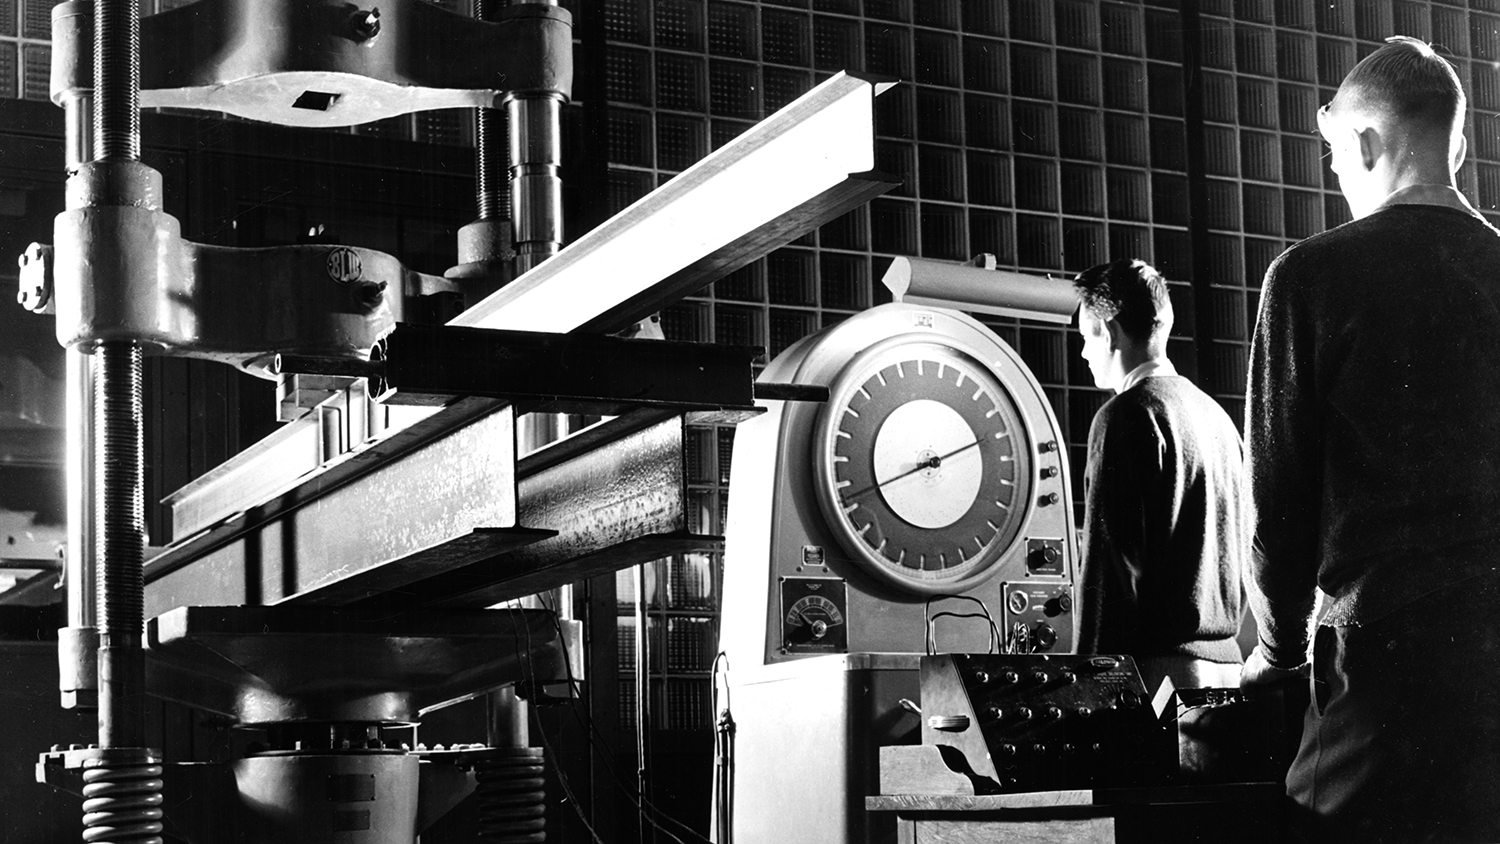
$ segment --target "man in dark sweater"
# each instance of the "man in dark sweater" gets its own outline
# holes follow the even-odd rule
[[[1455,189],[1455,174],[1464,157],[1464,95],[1453,68],[1422,42],[1398,37],[1358,63],[1317,118],[1354,221],[1296,244],[1273,263],[1265,279],[1252,349],[1246,425],[1251,482],[1256,515],[1249,598],[1261,636],[1241,679],[1246,690],[1306,674],[1310,638],[1313,703],[1287,784],[1311,840],[1375,842],[1500,841],[1500,457],[1500,236]],[[1318,590],[1325,594],[1315,637],[1308,631]]]
[[[1242,655],[1235,638],[1241,621],[1241,564],[1247,545],[1242,444],[1233,422],[1216,402],[1175,371],[1164,351],[1174,316],[1166,285],[1157,271],[1139,260],[1120,260],[1088,269],[1074,280],[1081,302],[1077,323],[1084,340],[1083,353],[1097,386],[1117,392],[1094,417],[1089,436],[1085,499],[1086,505],[1077,640],[1079,652],[1133,654],[1152,693],[1167,676],[1177,688],[1237,686]]]

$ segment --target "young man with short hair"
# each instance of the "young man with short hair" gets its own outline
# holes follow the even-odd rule
[[[1245,430],[1256,518],[1249,598],[1261,635],[1241,683],[1249,690],[1308,673],[1309,627],[1318,590],[1326,596],[1311,650],[1312,698],[1299,754],[1288,776],[1288,793],[1306,813],[1304,833],[1312,840],[1373,842],[1500,841],[1500,380],[1500,236],[1455,189],[1455,174],[1463,160],[1465,96],[1453,68],[1422,41],[1396,37],[1355,65],[1317,119],[1354,220],[1292,246],[1267,270],[1252,348]]]
[[[1242,657],[1236,638],[1241,622],[1241,566],[1247,543],[1242,444],[1233,422],[1218,403],[1176,372],[1165,351],[1174,316],[1166,283],[1155,269],[1139,260],[1120,260],[1086,270],[1073,282],[1081,301],[1077,321],[1084,340],[1083,353],[1097,386],[1117,393],[1096,414],[1090,430],[1085,485],[1085,521],[1077,642],[1080,653],[1120,653],[1134,656],[1151,693],[1166,676],[1176,688],[1236,686]]]

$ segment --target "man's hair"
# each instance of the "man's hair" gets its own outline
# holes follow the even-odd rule
[[[1466,98],[1454,67],[1428,44],[1408,36],[1395,36],[1387,39],[1385,44],[1357,63],[1342,81],[1332,104],[1334,108],[1373,117],[1387,117],[1409,130],[1421,133],[1439,131],[1450,136],[1462,127],[1466,106]]]
[[[1120,259],[1093,267],[1077,275],[1073,284],[1083,307],[1103,322],[1115,321],[1128,337],[1138,341],[1164,340],[1165,331],[1172,324],[1173,312],[1166,282],[1158,271],[1140,259]]]

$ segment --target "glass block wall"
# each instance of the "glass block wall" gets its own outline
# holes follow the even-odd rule
[[[45,100],[49,97],[51,13],[55,0],[0,0],[0,97]]]

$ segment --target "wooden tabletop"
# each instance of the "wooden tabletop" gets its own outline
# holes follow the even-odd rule
[[[957,812],[1008,811],[1137,804],[1228,803],[1275,802],[1283,796],[1284,789],[1281,783],[1263,782],[1211,785],[1027,792],[992,795],[964,795],[950,794],[918,795],[912,794],[868,796],[865,807],[870,811],[902,811]]]

